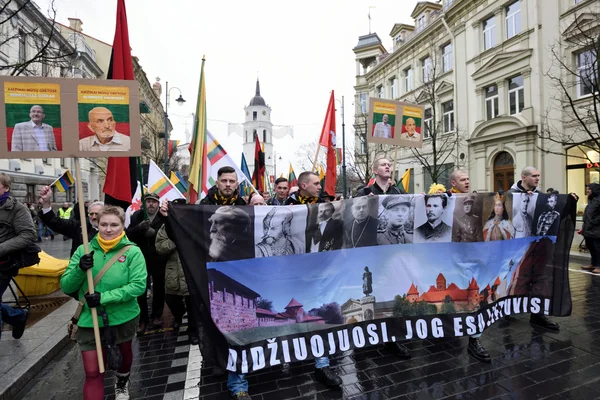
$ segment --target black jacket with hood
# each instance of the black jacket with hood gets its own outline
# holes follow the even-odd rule
[[[588,204],[584,212],[583,221],[582,235],[587,238],[600,239],[600,184],[590,184],[591,194],[588,198]]]

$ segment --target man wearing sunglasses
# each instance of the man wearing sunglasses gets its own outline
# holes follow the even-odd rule
[[[61,219],[52,209],[52,191],[50,186],[45,186],[40,190],[39,197],[39,202],[42,206],[42,210],[38,212],[38,216],[44,224],[56,233],[59,233],[72,239],[71,257],[75,251],[83,242],[79,212],[79,208],[77,204],[73,206],[73,218],[69,219]],[[98,214],[104,204],[103,202],[93,202],[87,208],[87,224],[88,240],[90,240],[98,233]]]

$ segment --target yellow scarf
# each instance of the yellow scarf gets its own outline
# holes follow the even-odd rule
[[[453,193],[463,193],[457,190],[453,187],[451,189],[452,194]]]
[[[298,195],[297,198],[301,205],[302,204],[315,204],[318,202],[319,198],[317,197],[306,196],[302,196]]]
[[[227,198],[225,197],[220,195],[217,190],[214,195],[213,197],[217,204],[220,205],[232,205],[236,202],[238,197],[236,191],[231,197]]]
[[[119,236],[114,239],[110,240],[106,240],[101,237],[99,233],[97,236],[97,239],[100,246],[106,255],[106,253],[107,253],[118,244],[125,235],[125,231],[122,231],[122,232]]]

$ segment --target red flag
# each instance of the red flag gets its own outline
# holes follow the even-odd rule
[[[326,167],[325,186],[324,191],[330,195],[335,196],[336,190],[335,191],[337,175],[336,142],[335,104],[334,91],[332,91],[319,143],[319,145],[326,147],[327,155]]]
[[[136,157],[109,157],[108,162],[105,181],[103,189],[106,204],[117,205],[126,209],[130,204],[137,186],[136,167]],[[110,63],[107,77],[108,79],[129,80],[135,80],[128,33],[127,17],[124,0],[118,0],[117,5],[116,26]]]
[[[265,160],[263,151],[257,133],[254,137],[255,141],[255,148],[254,171],[252,177],[252,183],[257,190],[261,192],[261,193],[265,191]]]

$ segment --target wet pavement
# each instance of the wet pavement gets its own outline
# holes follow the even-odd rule
[[[560,333],[552,333],[530,326],[527,316],[520,316],[509,322],[498,322],[484,333],[482,342],[493,357],[492,364],[481,363],[469,357],[466,351],[467,339],[414,341],[408,344],[413,356],[412,360],[400,360],[379,348],[348,352],[332,359],[332,366],[343,379],[343,386],[336,390],[328,389],[314,380],[313,363],[293,364],[290,375],[286,376],[278,369],[269,369],[248,376],[252,399],[338,399],[345,398],[370,399],[596,399],[600,397],[600,277],[578,271],[581,264],[571,263],[571,284],[573,303],[572,317],[556,318],[562,327]],[[152,333],[135,340],[131,393],[131,399],[229,399],[225,376],[215,376],[212,367],[204,366],[199,373],[191,368],[192,353],[197,351],[197,346],[190,346],[186,334],[168,331]],[[75,345],[70,345],[49,364],[16,398],[34,400],[81,398],[84,377],[79,351]],[[107,399],[112,399],[114,378],[107,372],[105,392]],[[165,325],[169,321],[165,307]],[[196,389],[190,391],[191,383]]]

